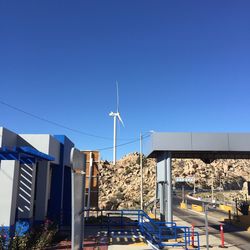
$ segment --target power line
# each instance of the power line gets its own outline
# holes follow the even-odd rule
[[[116,148],[119,147],[134,143],[140,140],[138,139],[125,143],[117,145],[116,144]],[[106,150],[113,149],[113,146],[109,146],[111,147],[100,148],[102,149],[95,149],[98,151],[102,151]]]
[[[0,104],[1,104],[19,112],[23,113],[29,116],[42,121],[45,122],[49,123],[55,126],[63,128],[73,132],[81,134],[86,136],[98,138],[108,140],[113,140],[113,138],[105,137],[89,133],[83,131],[68,127],[62,124],[49,120],[34,114],[26,111],[17,107],[0,100]],[[135,139],[128,142],[117,145],[116,147],[120,147],[134,143],[139,141],[141,139],[137,138],[139,139]],[[96,150],[102,151],[106,150],[113,149],[113,146],[109,146],[111,147],[100,148],[102,149],[98,149]],[[148,135],[144,136],[142,137],[145,138],[146,138],[150,136]],[[124,139],[119,139],[122,140],[126,140]]]
[[[116,148],[119,147],[134,143],[140,141],[140,138],[133,140],[126,143],[120,144],[116,146]],[[98,151],[102,151],[106,150],[113,149],[113,146],[109,146],[111,147],[100,148],[102,149],[95,149]],[[143,136],[143,138],[147,138],[151,135],[146,135],[148,136]]]
[[[76,129],[68,127],[62,124],[46,119],[32,113],[26,111],[15,106],[9,104],[1,100],[0,99],[0,104],[1,104],[19,112],[23,113],[31,117],[35,118],[44,122],[46,122],[56,126],[59,127],[66,129],[73,132],[81,134],[86,136],[98,138],[108,140],[113,140],[112,138],[106,137],[101,136],[93,134]]]

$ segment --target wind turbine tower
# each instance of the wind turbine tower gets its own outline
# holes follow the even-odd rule
[[[116,154],[117,144],[116,146],[117,142],[117,117],[119,122],[120,121],[124,128],[124,124],[120,115],[119,108],[119,95],[118,82],[116,82],[117,98],[117,103],[116,112],[111,112],[110,111],[109,116],[113,117],[114,121],[114,125],[113,142],[113,165],[117,164],[116,163]]]

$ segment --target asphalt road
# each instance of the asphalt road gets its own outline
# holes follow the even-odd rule
[[[219,219],[222,217],[226,217],[226,213],[223,212],[216,209],[209,209],[208,216],[209,234],[213,234],[216,237],[220,238],[220,233],[219,228],[220,224],[224,224],[225,240],[230,244],[234,245],[243,250],[250,250],[250,232],[243,231],[243,230],[230,224],[226,224]],[[178,207],[181,200],[181,197],[174,196],[173,199],[173,211],[175,215],[187,222],[194,225],[205,233],[205,217],[203,213],[199,213],[188,210],[179,209]]]

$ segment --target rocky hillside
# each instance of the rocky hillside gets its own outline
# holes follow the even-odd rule
[[[140,158],[138,153],[133,153],[123,157],[117,162],[115,167],[110,163],[106,161],[101,163],[99,170],[100,170],[100,187],[99,204],[100,208],[109,209],[136,208],[140,207],[140,164]],[[144,182],[144,186],[145,202],[148,202],[155,194],[155,169],[156,164],[153,159],[147,159],[143,158]]]
[[[100,208],[109,209],[136,208],[140,208],[140,158],[138,153],[133,153],[123,157],[123,158],[118,161],[115,167],[110,163],[106,161],[101,163],[99,167],[100,173],[100,187],[99,204]],[[244,181],[250,181],[250,160],[216,160],[210,164],[206,164],[202,161],[198,159],[173,159],[172,165],[173,185],[175,185],[174,181],[175,177],[179,177],[194,176],[196,181],[196,186],[199,188],[210,188],[213,180],[215,189],[216,188],[220,187],[226,190],[233,189],[242,189]],[[155,197],[155,187],[156,161],[153,159],[147,159],[143,157],[144,183],[144,202],[147,203]],[[178,188],[178,183],[175,184]]]
[[[206,189],[211,187],[213,181],[215,189],[219,187],[225,190],[236,189],[242,189],[243,183],[246,181],[250,180],[250,160],[215,160],[210,164],[206,164],[202,161],[198,159],[173,159],[173,178],[178,176],[183,177],[190,176],[194,176],[196,180],[196,187]]]

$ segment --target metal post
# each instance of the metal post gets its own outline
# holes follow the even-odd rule
[[[194,224],[192,224],[191,227],[191,239],[192,247],[194,247]]]
[[[238,200],[236,197],[235,202],[235,209],[237,220],[237,222],[239,218],[238,207]]]
[[[228,215],[229,221],[231,224],[231,210],[228,210]]]
[[[113,137],[114,135],[113,142],[113,165],[117,164],[116,163],[116,120],[117,116],[115,114],[114,117],[114,133]]]
[[[209,250],[209,241],[208,228],[208,224],[207,209],[207,205],[205,205],[205,225],[206,239],[206,249]]]
[[[155,185],[156,191],[155,189],[155,194],[154,207],[155,219],[156,219],[157,205],[158,192],[159,190],[158,189],[157,174],[157,167],[156,170],[156,174]]]
[[[211,188],[212,198],[211,196],[212,202],[211,200],[212,204],[214,200],[214,177],[212,174],[212,184]]]
[[[159,185],[159,189],[160,207],[161,221],[168,221],[172,219],[171,215],[168,220],[168,211],[172,212],[171,211],[172,203],[172,185],[168,185],[168,183],[171,183],[171,159],[167,159],[168,154],[167,153],[166,151],[157,158],[157,181]],[[169,199],[168,195],[169,196],[171,197]]]
[[[193,194],[197,193],[196,192],[195,181],[195,176],[194,179],[194,185]]]
[[[165,221],[165,197],[164,186],[164,182],[159,182],[160,186],[159,184],[159,190],[160,206],[160,219],[161,221]]]
[[[185,188],[183,183],[182,185],[182,203],[184,203],[185,197]]]
[[[71,214],[72,218],[71,227],[71,250],[81,250],[83,242],[84,236],[84,223],[85,191],[85,184],[86,166],[84,156],[80,151],[75,148],[71,148],[71,153],[70,159],[71,165],[71,210],[72,208]]]
[[[168,218],[168,194],[167,185],[167,181],[165,181],[163,185],[164,195],[164,216],[165,220],[163,220],[167,222],[169,221]]]
[[[171,161],[172,161],[171,157],[171,153],[169,152],[168,151],[167,158],[166,172],[167,178],[167,221],[172,222],[173,220],[172,202],[172,170]]]
[[[74,172],[72,168],[71,173],[71,197],[72,195],[71,200],[71,224],[72,222],[71,229],[71,250],[74,250],[75,248],[75,240],[74,242],[75,234],[75,224],[74,226],[75,220],[75,212],[74,214],[75,208],[75,199],[74,201],[75,193],[75,187],[74,176]]]
[[[88,193],[87,208],[87,218],[89,218],[90,200],[91,201],[90,197],[91,195],[91,191],[92,175],[92,171],[93,163],[92,152],[90,152],[89,155],[89,176],[88,181],[89,179],[88,188]]]
[[[220,224],[220,229],[221,239],[221,243],[220,247],[223,248],[225,248],[224,241],[224,233],[223,226],[224,225]]]
[[[142,156],[142,134],[140,131],[140,164],[141,180],[141,185],[140,189],[141,188],[140,192],[141,198],[140,196],[141,203],[140,201],[141,205],[141,210],[143,210],[143,171]]]

